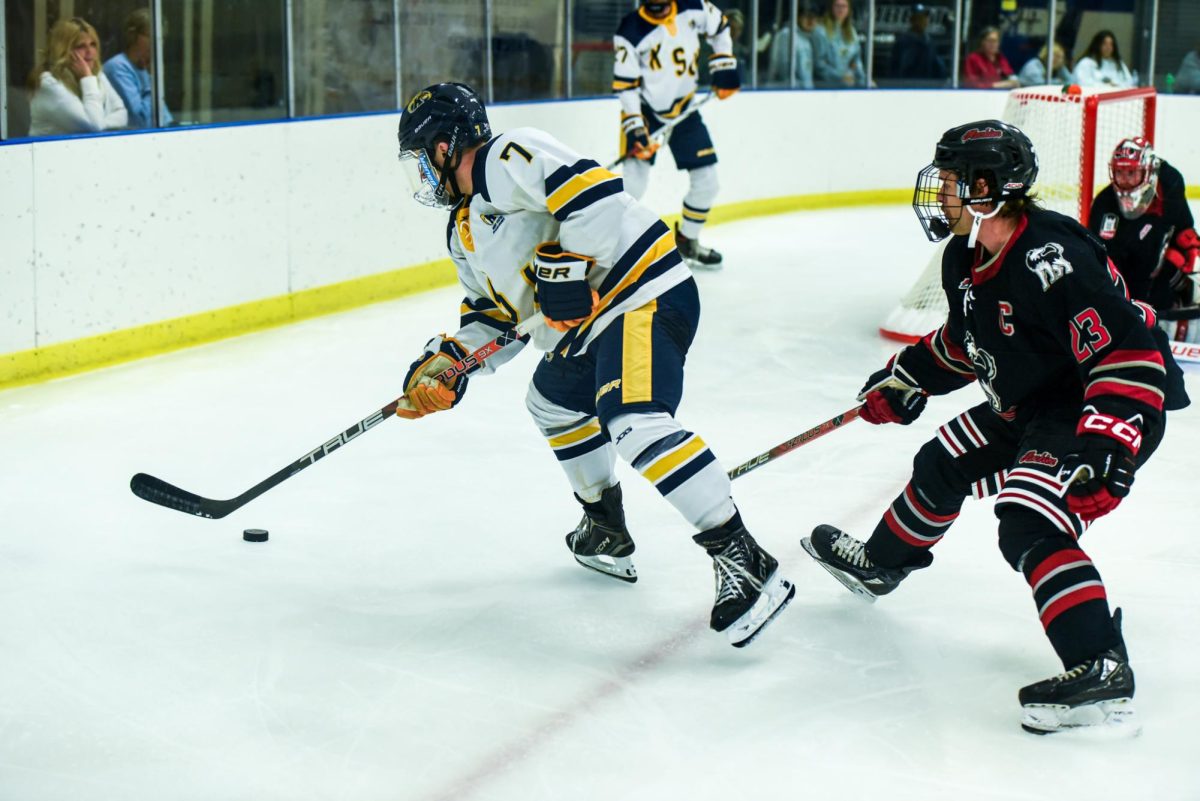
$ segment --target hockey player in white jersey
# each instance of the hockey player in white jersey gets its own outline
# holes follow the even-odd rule
[[[400,158],[409,171],[418,202],[449,210],[448,247],[464,292],[458,332],[432,338],[405,375],[405,397],[396,414],[410,419],[449,409],[461,401],[470,380],[463,376],[446,385],[433,378],[446,367],[540,310],[548,322],[532,334],[533,345],[546,353],[534,373],[525,403],[564,471],[585,513],[578,527],[567,535],[567,545],[580,564],[624,581],[637,581],[631,558],[635,545],[627,528],[614,467],[618,456],[638,470],[699,532],[693,539],[712,556],[717,587],[710,623],[736,646],[747,645],[794,595],[793,585],[779,574],[777,562],[749,535],[730,496],[730,481],[705,442],[673,418],[682,394],[684,360],[695,333],[700,308],[695,282],[677,250],[670,230],[655,214],[624,192],[621,178],[571,150],[543,131],[524,127],[493,137],[483,103],[467,85],[445,82],[418,92],[407,105],[399,125]],[[492,372],[524,344],[516,343],[486,361],[478,373]]]
[[[687,113],[695,95],[702,36],[714,49],[708,63],[714,91],[722,101],[740,89],[740,80],[727,19],[709,0],[642,0],[640,7],[623,18],[614,37],[614,90],[621,104],[624,147],[623,176],[627,192],[640,199],[645,192],[656,151],[649,140],[659,128]],[[691,266],[718,269],[723,265],[720,252],[699,245],[699,235],[718,192],[716,148],[698,110],[671,128],[668,143],[678,169],[688,171],[690,187],[682,202],[682,224],[675,229],[679,249]]]

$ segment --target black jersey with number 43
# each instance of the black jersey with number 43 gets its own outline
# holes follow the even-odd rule
[[[965,237],[955,237],[944,252],[941,280],[950,306],[946,323],[897,355],[898,364],[931,394],[944,394],[977,379],[993,410],[1009,419],[1044,405],[1077,402],[1126,420],[1140,414],[1146,422],[1158,422],[1164,409],[1183,408],[1188,402],[1180,371],[1149,307],[1130,301],[1122,278],[1106,257],[1103,246],[1072,218],[1034,207],[1019,220],[1015,232],[1001,251],[990,258],[980,245],[968,250]]]

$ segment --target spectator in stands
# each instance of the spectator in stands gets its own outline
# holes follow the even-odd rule
[[[1175,91],[1179,93],[1189,93],[1200,94],[1200,46],[1186,54],[1177,72],[1175,84]]]
[[[104,62],[104,71],[123,101],[128,112],[130,128],[147,128],[153,126],[153,99],[151,75],[149,71],[152,57],[151,36],[152,32],[150,10],[144,8],[133,11],[126,19],[123,30],[125,50]],[[171,115],[164,107],[162,125],[166,127],[172,123]]]
[[[948,77],[948,70],[945,63],[937,53],[936,48],[927,31],[929,20],[929,11],[925,5],[918,3],[912,8],[909,20],[909,31],[899,34],[896,38],[891,57],[891,77],[899,79],[943,80]]]
[[[1129,88],[1136,86],[1136,79],[1121,59],[1114,34],[1108,30],[1101,30],[1095,34],[1085,53],[1076,64],[1073,76],[1074,82],[1083,87]]]
[[[745,31],[745,18],[743,12],[738,9],[731,9],[725,12],[731,34],[733,54],[744,71],[748,71],[752,62],[752,45],[743,38]],[[748,76],[743,75],[743,79],[748,81]]]
[[[128,117],[125,106],[101,68],[99,38],[94,27],[80,17],[59,20],[51,29],[41,63],[30,73],[29,84],[32,91],[30,135],[37,136],[102,131],[126,127]]]
[[[795,87],[803,89],[813,89],[817,47],[823,46],[824,40],[818,40],[815,32],[817,27],[818,19],[815,9],[807,0],[800,0],[797,10],[798,29],[793,28],[791,36],[787,35],[787,29],[781,29],[773,38],[770,50],[770,75],[773,82],[788,85],[788,72],[790,51],[795,50]]]
[[[963,83],[967,88],[1002,89],[1016,88],[1019,83],[1008,61],[1000,51],[1000,30],[990,26],[984,28],[979,35],[977,49],[967,55],[964,65],[964,74]]]
[[[1047,46],[1043,45],[1036,58],[1029,59],[1023,66],[1017,76],[1021,86],[1043,85],[1051,83],[1068,84],[1072,82],[1071,72],[1065,64],[1065,52],[1061,44],[1055,43],[1053,50],[1052,76],[1047,80],[1045,64],[1047,55]]]
[[[838,87],[865,87],[867,83],[862,53],[857,31],[854,26],[850,0],[829,0],[828,9],[814,33],[814,56],[816,78],[823,84]]]

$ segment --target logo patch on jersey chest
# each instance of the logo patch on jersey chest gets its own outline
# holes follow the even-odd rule
[[[492,232],[496,233],[505,220],[505,216],[500,214],[480,214],[480,220],[491,228]]]
[[[1102,239],[1107,240],[1113,239],[1115,235],[1118,223],[1118,218],[1116,214],[1112,213],[1107,213],[1102,217],[1101,228],[1099,234]]]
[[[1139,240],[1144,240],[1148,234],[1149,234],[1153,227],[1153,223],[1146,223],[1142,228],[1139,233]]]
[[[1065,259],[1062,246],[1058,243],[1050,242],[1039,247],[1029,250],[1026,255],[1026,266],[1038,276],[1044,292],[1064,276],[1073,272],[1073,268],[1069,261]]]

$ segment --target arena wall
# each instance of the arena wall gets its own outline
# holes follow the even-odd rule
[[[382,300],[454,281],[445,254],[445,216],[414,204],[396,160],[396,113],[263,124],[203,127],[0,145],[0,389]],[[907,201],[915,174],[929,159],[939,133],[963,121],[1001,115],[1005,93],[961,91],[807,92],[758,91],[703,109],[719,150],[722,189],[712,222],[799,209]],[[497,132],[528,125],[548,130],[576,149],[603,162],[616,156],[618,110],[614,99],[499,105],[490,111]],[[1159,99],[1157,149],[1195,183],[1200,180],[1200,101],[1167,96]],[[687,180],[663,153],[646,200],[665,217],[677,213]]]

